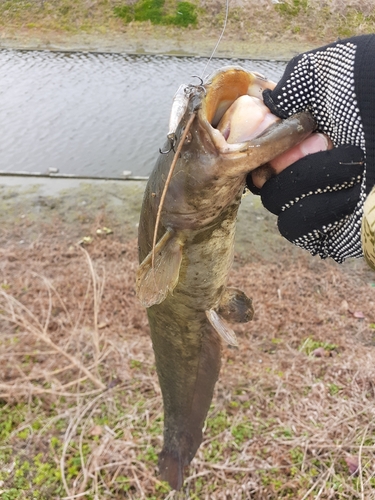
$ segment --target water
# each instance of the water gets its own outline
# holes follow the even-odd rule
[[[52,52],[0,50],[0,171],[13,172],[27,171],[45,173],[52,169],[64,174],[117,177],[127,170],[138,176],[145,176],[149,174],[158,155],[158,149],[164,145],[173,95],[181,83],[197,82],[191,75],[201,75],[207,62],[206,58],[110,54],[61,53]],[[226,64],[237,64],[249,69],[258,71],[275,80],[280,79],[286,63],[276,62],[214,59],[207,70],[207,74]]]

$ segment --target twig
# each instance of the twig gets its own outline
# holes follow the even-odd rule
[[[89,371],[80,361],[53,342],[46,332],[46,325],[43,327],[31,312],[16,299],[3,291],[0,291],[1,295],[5,298],[10,308],[11,319],[7,319],[15,324],[24,328],[35,336],[39,340],[45,343],[67,359],[78,368],[93,382],[95,386],[101,389],[105,389],[107,387]],[[32,317],[36,323],[38,328],[29,323],[25,325],[25,320],[15,312],[14,306],[18,306],[22,310],[28,313],[28,315]]]
[[[6,389],[11,392],[0,393],[0,398],[11,398],[15,396],[28,395],[46,394],[50,394],[60,398],[62,396],[67,397],[76,397],[77,395],[73,393],[67,392],[62,392],[51,389],[38,388],[34,388],[34,386],[30,385],[26,387],[23,387],[16,384],[10,386],[9,384],[0,383],[0,388]],[[103,389],[95,389],[97,390],[88,391],[84,393],[80,393],[82,397],[97,395],[99,393],[103,393]]]
[[[92,400],[91,402],[87,403],[85,408],[79,413],[77,417],[70,422],[68,427],[65,433],[64,440],[64,444],[60,460],[60,468],[62,481],[65,489],[69,497],[71,494],[66,480],[65,471],[65,460],[67,449],[71,440],[71,436],[76,430],[80,422],[88,411],[92,408],[103,395],[103,393],[101,393]]]
[[[358,472],[361,490],[361,496],[362,500],[365,500],[364,493],[364,487],[362,473],[362,452],[364,443],[367,433],[369,426],[370,425],[367,425],[365,430],[364,431],[358,453]]]
[[[330,472],[330,470],[326,470],[323,475],[319,477],[315,483],[312,486],[304,495],[301,499],[302,500],[306,500],[308,497],[314,490],[318,485],[320,482],[325,481],[328,476]]]
[[[94,328],[92,337],[95,350],[95,359],[97,364],[100,354],[99,335],[98,324],[99,306],[102,293],[102,287],[98,288],[97,280],[97,276],[93,265],[92,260],[87,250],[80,246],[81,251],[84,253],[90,270],[93,287],[94,313]]]

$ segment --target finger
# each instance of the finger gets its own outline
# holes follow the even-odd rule
[[[277,175],[287,167],[294,163],[305,156],[321,151],[332,149],[332,143],[328,136],[320,133],[314,133],[300,143],[273,159],[266,165],[261,166],[251,172],[251,177],[253,185],[258,189],[262,188],[266,181],[272,177]]]
[[[289,150],[278,156],[269,162],[275,173],[278,174],[287,167],[302,158],[310,154],[316,153],[320,151],[325,151],[332,148],[334,146],[327,135],[320,133],[314,133],[306,139]]]
[[[266,209],[277,215],[282,211],[293,205],[301,199],[314,195],[336,192],[353,187],[361,182],[364,166],[364,156],[362,150],[355,146],[340,146],[332,150],[320,152],[304,157],[284,170],[278,175],[268,180],[260,191],[262,202]]]
[[[281,234],[287,239],[292,242],[302,237],[311,238],[316,237],[315,231],[325,232],[325,229],[330,229],[335,223],[353,212],[358,202],[361,186],[358,185],[352,188],[335,193],[326,193],[315,196],[310,196],[300,201],[287,210],[281,212],[278,218],[278,227]]]

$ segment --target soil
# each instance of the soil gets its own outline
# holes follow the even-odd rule
[[[60,179],[31,177],[3,176],[0,191],[0,204],[1,244],[4,251],[14,248],[34,246],[41,239],[58,241],[65,249],[83,242],[86,237],[92,238],[93,243],[106,235],[99,235],[95,232],[103,226],[111,229],[110,239],[116,239],[124,243],[134,242],[136,238],[140,210],[146,181],[135,181]],[[300,262],[318,273],[321,267],[351,276],[355,275],[365,282],[372,283],[375,277],[363,259],[350,259],[340,266],[331,260],[324,261],[291,244],[279,235],[277,228],[277,218],[263,208],[259,197],[249,193],[243,198],[238,216],[235,249],[239,262],[268,262],[271,266],[280,263],[293,266]],[[90,242],[85,248],[90,249]]]
[[[67,480],[63,495],[52,493],[62,486],[46,481],[38,486],[42,499],[74,496],[88,488],[103,492],[98,498],[106,498],[109,484],[114,498],[166,498],[167,489],[158,482],[156,453],[160,451],[162,406],[145,312],[135,297],[134,289],[137,260],[137,225],[145,181],[90,181],[5,177],[0,192],[0,242],[1,264],[0,315],[2,331],[0,342],[0,403],[11,409],[14,402],[34,401],[37,416],[27,416],[42,422],[42,431],[31,433],[26,442],[15,426],[7,443],[16,461],[43,454],[43,460],[53,465],[56,458],[49,455],[48,440],[72,445],[59,452]],[[238,222],[235,261],[229,284],[242,288],[253,300],[256,315],[251,323],[236,326],[240,349],[223,346],[221,371],[205,432],[205,439],[190,468],[183,498],[253,498],[257,500],[288,498],[315,498],[319,490],[327,494],[321,498],[342,498],[330,496],[332,481],[338,481],[347,498],[372,498],[374,415],[374,275],[360,259],[340,265],[313,257],[283,240],[277,232],[275,217],[265,211],[258,198],[250,194],[243,199]],[[70,476],[71,463],[79,453],[74,445],[83,439],[86,449],[85,474]],[[346,460],[362,461],[363,497],[346,464]],[[27,486],[14,490],[17,475],[10,474],[3,485],[4,491],[16,491],[20,499],[32,498]],[[93,469],[101,471],[98,478],[86,485]],[[118,474],[128,479],[125,497]],[[59,418],[60,428],[49,426]],[[303,496],[311,486],[312,496]],[[100,433],[95,441],[90,433]],[[21,420],[19,430],[26,428]]]

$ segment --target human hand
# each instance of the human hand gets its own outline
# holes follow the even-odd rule
[[[289,63],[281,80],[273,90],[266,90],[263,94],[265,103],[273,113],[282,118],[307,110],[311,112],[317,123],[318,131],[328,135],[335,149],[313,154],[299,160],[265,183],[260,190],[263,202],[268,209],[277,213],[280,232],[292,242],[323,258],[331,257],[340,263],[348,257],[358,257],[362,255],[360,230],[364,202],[375,181],[375,67],[373,63],[375,56],[375,35],[367,35],[341,41],[298,56]],[[255,185],[257,180],[248,176],[249,184]]]
[[[261,200],[266,209],[278,216],[278,228],[282,236],[295,244],[308,250],[313,254],[319,253],[323,257],[332,255],[331,246],[323,247],[327,242],[325,236],[331,233],[335,234],[335,229],[341,221],[351,216],[357,205],[360,194],[364,163],[364,156],[362,151],[359,147],[349,145],[308,155],[282,170],[282,172],[266,181],[260,189]],[[337,239],[337,245],[347,243]]]

